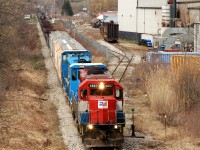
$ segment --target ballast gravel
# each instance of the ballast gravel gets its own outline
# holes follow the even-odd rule
[[[64,93],[59,79],[55,68],[50,55],[49,49],[46,45],[46,41],[45,40],[39,24],[38,22],[37,25],[42,47],[42,52],[45,59],[45,66],[47,70],[48,74],[47,81],[49,89],[47,91],[47,96],[50,101],[52,101],[57,108],[57,112],[59,119],[59,126],[62,133],[63,139],[67,150],[86,150],[87,148],[82,144],[81,139],[81,138],[78,132],[74,121],[72,117],[71,111],[67,103],[67,101]],[[153,139],[149,136],[144,136],[144,138],[133,138],[129,136],[131,135],[126,136],[122,148],[124,150],[137,150],[144,149],[144,145],[145,145],[151,141],[153,141]]]
[[[48,99],[54,103],[57,108],[57,112],[59,119],[59,126],[62,133],[63,138],[64,142],[66,145],[66,149],[71,150],[82,150],[86,149],[82,143],[74,121],[69,107],[66,100],[65,95],[64,93],[55,69],[54,65],[50,56],[49,50],[47,46],[46,47],[46,42],[44,38],[40,27],[38,22],[38,24],[37,25],[41,42],[42,46],[42,52],[45,59],[45,64],[48,74],[47,81],[49,89],[48,89],[47,93]]]

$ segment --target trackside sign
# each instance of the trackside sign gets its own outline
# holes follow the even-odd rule
[[[98,108],[103,109],[107,109],[108,107],[108,101],[98,101]]]

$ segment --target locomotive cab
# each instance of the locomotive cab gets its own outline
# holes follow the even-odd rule
[[[116,81],[112,77],[107,71],[106,69],[100,69],[96,68],[96,71],[93,67],[92,72],[88,69],[84,68],[86,69],[80,70],[80,80],[81,82],[79,86],[78,101],[78,110],[77,114],[78,120],[78,126],[79,130],[82,135],[83,141],[88,147],[98,147],[105,146],[117,147],[119,143],[123,142],[123,129],[125,122],[123,111],[123,87]]]
[[[91,61],[91,56],[90,52],[89,52],[85,50],[75,50],[77,51],[71,50],[73,51],[65,51],[61,53],[62,59],[60,63],[62,65],[59,65],[62,71],[60,72],[59,77],[63,80],[61,80],[66,93],[67,93],[69,100],[71,101],[73,97],[73,94],[77,92],[78,88],[79,83],[80,85],[79,77],[78,73],[80,68],[79,69],[80,65],[74,65],[71,67],[69,67],[73,64],[77,64],[81,62],[82,63],[90,63]],[[72,91],[74,92],[71,92]]]

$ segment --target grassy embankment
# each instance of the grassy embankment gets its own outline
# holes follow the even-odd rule
[[[54,149],[66,149],[62,139],[62,135],[59,129],[59,125],[57,116],[56,107],[49,101],[46,95],[47,85],[47,75],[44,62],[44,59],[41,52],[41,44],[39,40],[38,32],[33,20],[30,24],[22,23],[19,27],[15,27],[19,29],[12,32],[11,36],[12,38],[11,45],[6,44],[6,49],[1,52],[0,59],[1,57],[0,68],[1,73],[0,76],[0,114],[0,149],[4,148],[7,149]]]

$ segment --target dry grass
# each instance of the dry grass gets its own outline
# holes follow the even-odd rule
[[[159,67],[149,72],[148,78],[146,83],[147,91],[149,98],[152,110],[154,110],[157,114],[162,115],[167,115],[167,123],[170,125],[181,125],[185,128],[191,133],[196,136],[200,136],[199,132],[200,128],[198,120],[200,115],[200,109],[195,105],[199,105],[200,97],[199,99],[200,93],[200,80],[199,76],[200,72],[196,68],[196,70],[192,67],[187,67],[181,68],[177,71],[172,70],[169,68]]]
[[[200,137],[200,105],[199,103],[191,109],[186,112],[187,113],[182,114],[184,123],[180,128],[181,133],[185,133],[188,136],[193,138],[191,139],[196,139]]]
[[[168,116],[170,116],[177,113],[182,105],[177,94],[176,95],[176,90],[173,88],[176,87],[177,82],[177,78],[175,73],[170,71],[170,69],[159,67],[158,66],[156,70],[151,70],[148,78],[146,86],[147,86],[147,93],[148,93],[152,109],[156,111],[157,113],[161,115],[164,114]]]
[[[56,111],[56,107],[50,102],[48,100],[45,94],[47,87],[46,79],[47,77],[43,57],[40,51],[40,45],[35,26],[29,26],[29,27],[25,35],[29,37],[26,42],[22,40],[18,45],[19,49],[10,49],[6,53],[10,55],[1,55],[6,56],[4,60],[1,64],[0,84],[0,147],[6,149],[28,149],[32,150],[53,149],[66,149],[61,135],[59,129],[58,120]],[[31,38],[31,46],[29,41]],[[12,59],[9,57],[12,56]]]
[[[126,84],[128,84],[128,91],[129,99],[128,109],[134,107],[135,109],[135,120],[136,130],[145,133],[150,133],[155,139],[164,140],[165,149],[199,149],[200,129],[200,102],[199,104],[200,96],[200,91],[199,84],[200,80],[199,76],[200,72],[194,67],[186,67],[179,70],[172,70],[156,64],[140,64],[136,66],[131,78],[126,80]],[[165,115],[167,115],[166,122],[166,136],[165,133]],[[151,144],[147,143],[147,149],[151,148]],[[162,145],[158,145],[158,149],[163,149]]]

